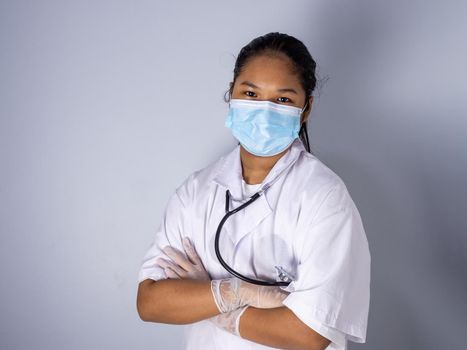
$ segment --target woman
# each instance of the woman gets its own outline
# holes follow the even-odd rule
[[[315,62],[302,42],[291,36],[279,33],[270,33],[253,40],[240,51],[236,61],[233,80],[228,91],[230,108],[225,123],[239,143],[232,151],[186,178],[169,199],[162,222],[156,233],[154,242],[144,257],[139,275],[137,306],[140,317],[145,321],[174,324],[185,324],[185,349],[346,349],[347,340],[365,343],[370,293],[370,254],[366,235],[357,209],[341,179],[310,152],[306,123],[310,113],[315,85]],[[219,258],[215,250],[216,236],[219,224],[228,210],[232,210],[247,202],[258,190],[260,194],[245,208],[228,217],[220,228],[218,238]],[[241,275],[254,280],[273,282],[288,281],[280,285],[268,286],[247,282],[228,271],[229,267]]]

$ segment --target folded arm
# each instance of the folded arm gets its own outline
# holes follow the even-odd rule
[[[215,303],[211,290],[210,281],[205,281],[189,279],[165,279],[157,281],[147,279],[139,283],[137,295],[137,308],[140,318],[144,321],[172,324],[185,324],[192,323],[218,315],[219,311]]]
[[[211,290],[210,281],[205,281],[185,279],[167,279],[156,281],[147,279],[139,283],[137,298],[137,310],[142,321],[173,324],[183,324],[192,323],[218,315],[219,311],[215,303]],[[265,345],[285,349],[325,349],[330,341],[306,325],[286,306],[269,309],[263,309],[248,307],[240,319],[240,329],[241,337]]]

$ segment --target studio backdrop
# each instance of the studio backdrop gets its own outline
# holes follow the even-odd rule
[[[187,176],[229,152],[237,143],[224,124],[228,106],[222,99],[233,76],[233,66],[239,50],[253,38],[274,31],[290,34],[303,41],[318,64],[319,83],[308,125],[311,147],[317,157],[343,179],[363,219],[372,257],[371,297],[366,344],[349,343],[350,349],[465,349],[467,316],[467,45],[466,1],[233,1],[7,1],[0,2],[0,275],[0,349],[179,349],[183,326],[142,322],[136,310],[137,275],[143,255],[153,240],[169,196]]]

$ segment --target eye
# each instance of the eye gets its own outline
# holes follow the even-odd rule
[[[289,98],[285,97],[279,97],[278,100],[280,100],[279,102],[285,103],[292,102]]]
[[[250,97],[255,97],[256,94],[254,92],[250,91],[246,91],[245,94]]]

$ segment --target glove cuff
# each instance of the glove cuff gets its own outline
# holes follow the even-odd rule
[[[249,306],[250,305],[246,305],[239,309],[239,312],[236,318],[235,323],[235,334],[240,337],[242,337],[240,333],[239,327],[240,325],[240,319],[241,317],[245,311]]]
[[[220,284],[221,280],[211,280],[211,290],[213,297],[215,303],[220,313],[222,313],[226,312],[222,307],[222,298],[220,292]]]

